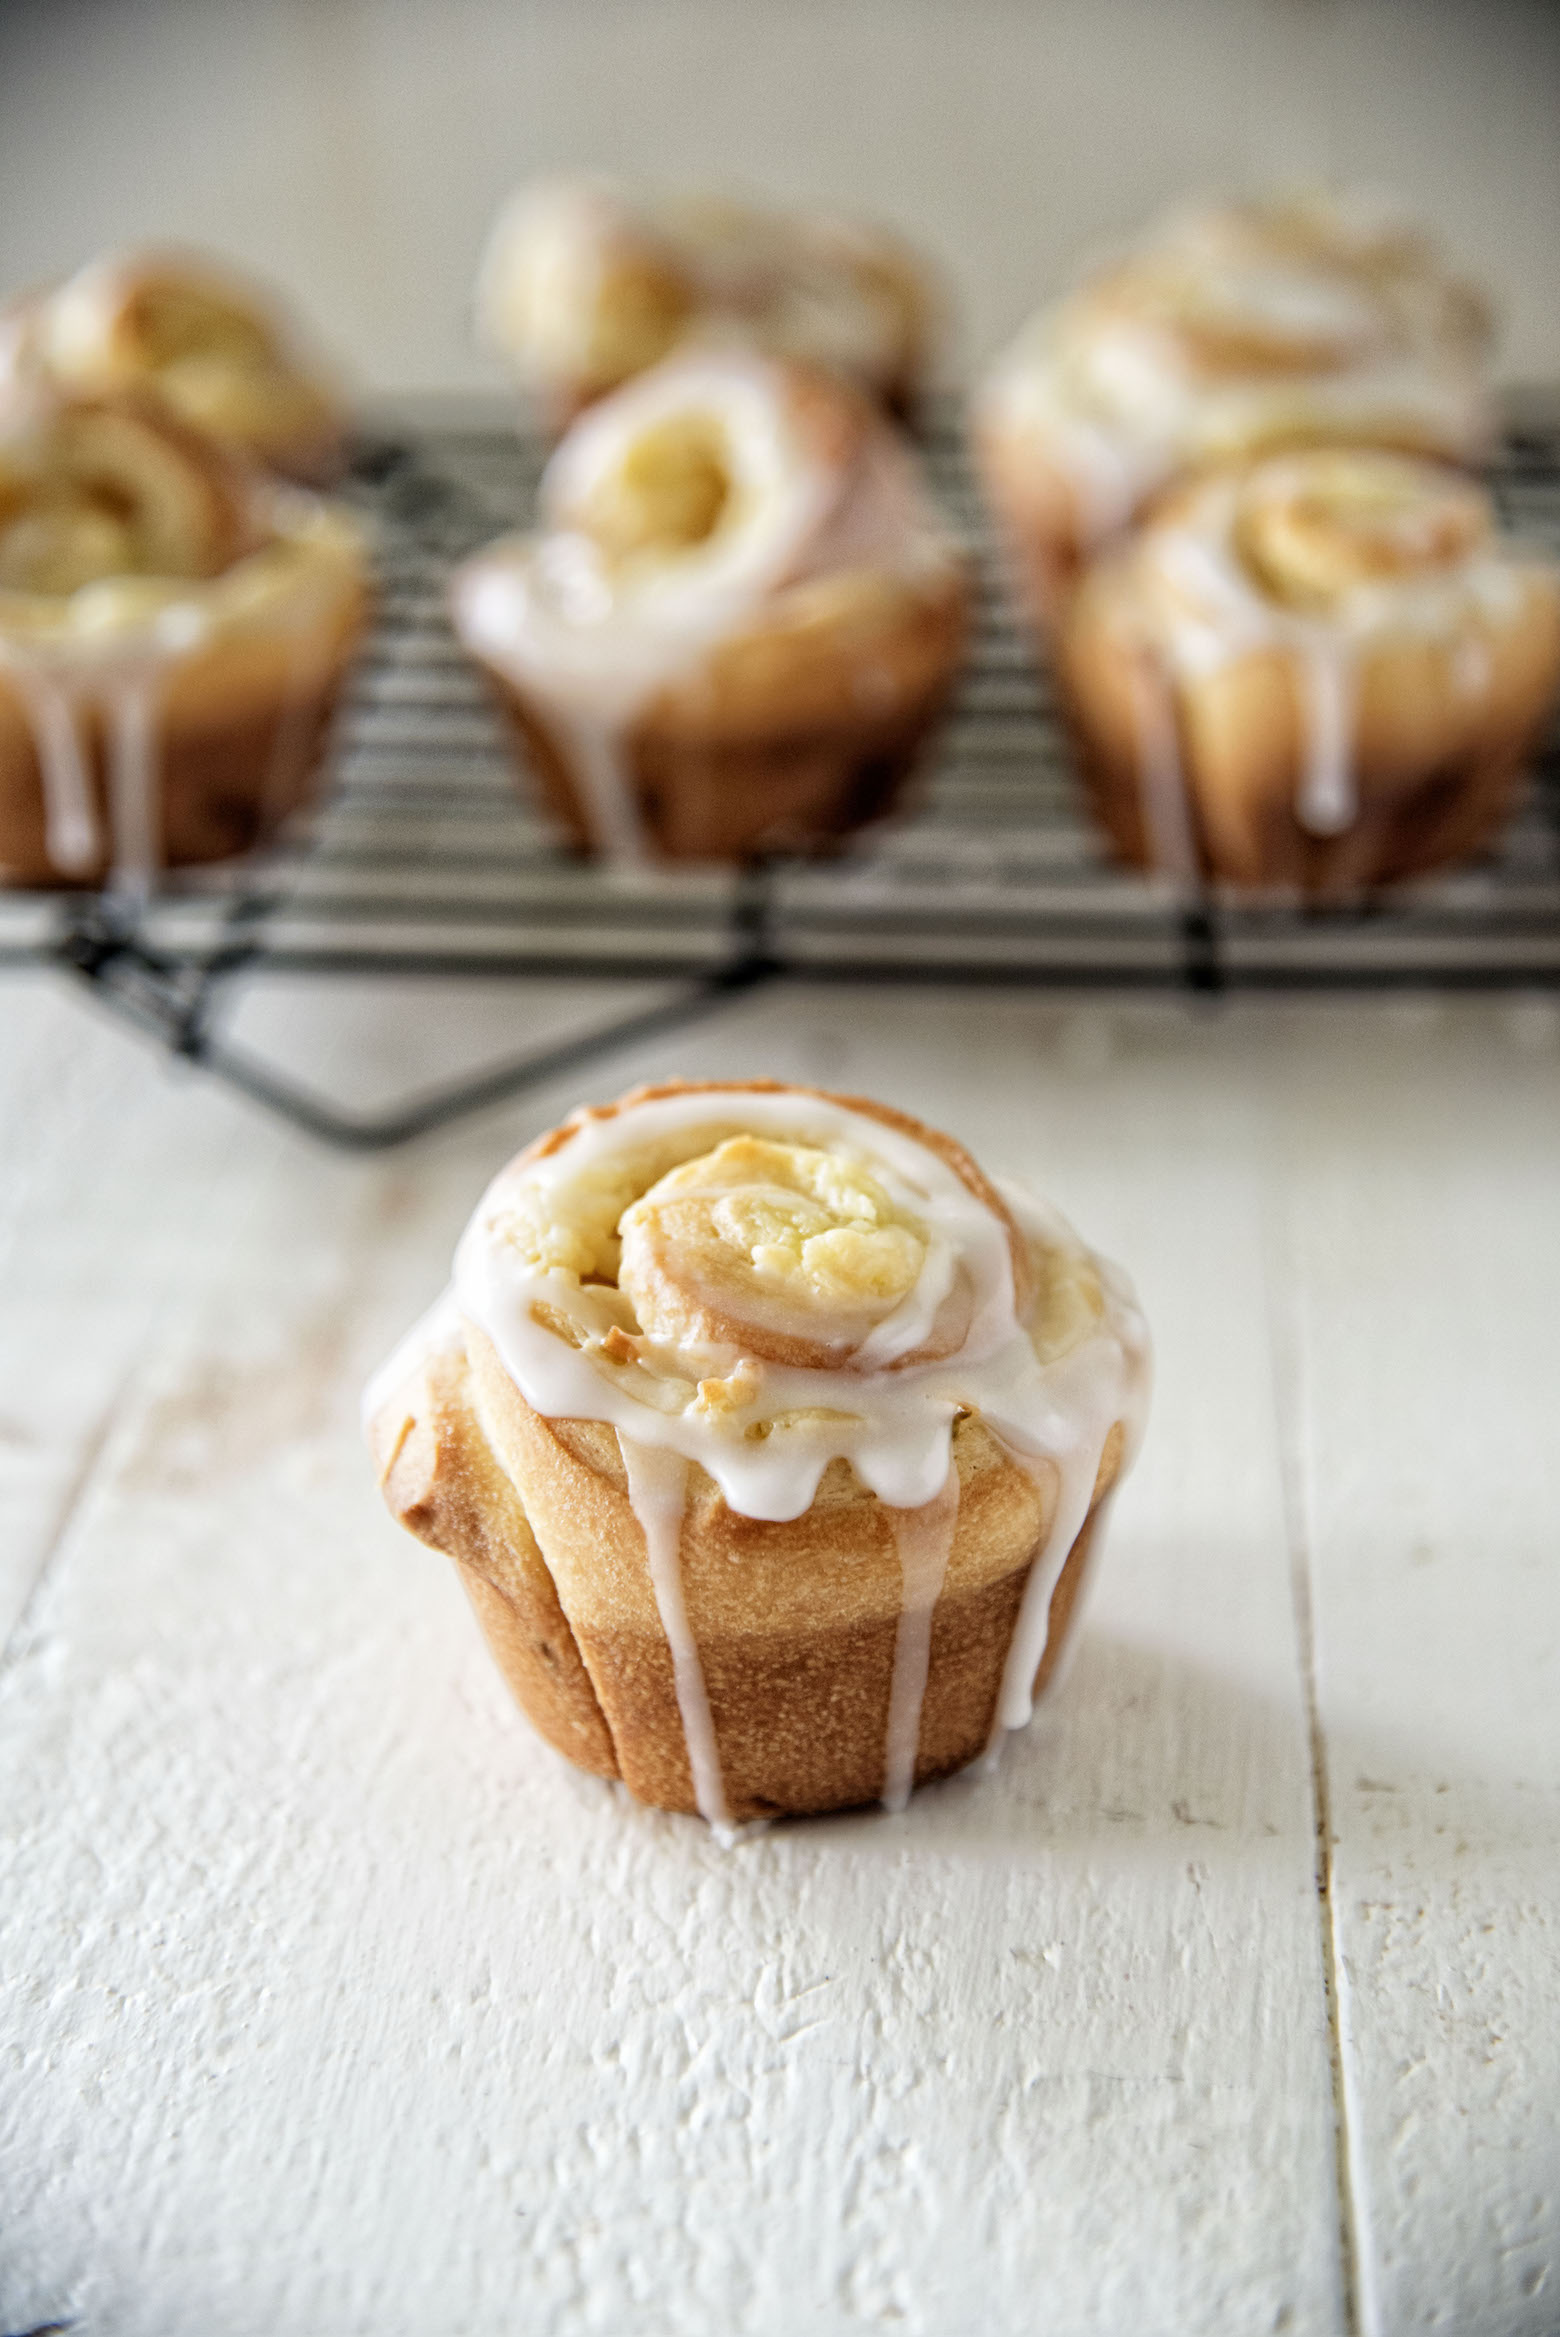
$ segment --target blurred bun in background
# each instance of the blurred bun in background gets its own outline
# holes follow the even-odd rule
[[[896,798],[947,699],[962,659],[968,589],[963,561],[926,497],[911,444],[849,384],[758,350],[687,347],[593,406],[562,439],[543,480],[538,531],[492,543],[457,571],[451,600],[456,632],[489,676],[558,820],[578,846],[621,860],[743,858],[765,848],[814,846],[882,814]]]
[[[891,221],[958,283],[948,377],[967,379],[1074,276],[1080,254],[1120,239],[1190,189],[1306,182],[1385,185],[1442,228],[1503,315],[1505,365],[1519,381],[1560,378],[1560,144],[1554,138],[1560,14],[1531,0],[1185,0],[1116,0],[1106,9],[1067,0],[772,0],[734,8],[728,0],[458,0],[124,0],[112,7],[10,0],[0,11],[0,285],[56,281],[96,251],[145,241],[218,249],[292,291],[356,378],[388,396],[500,388],[509,370],[471,334],[471,277],[484,236],[507,193],[520,183],[604,173],[624,187],[756,188],[773,208]]]
[[[1382,205],[1317,192],[1179,212],[1032,319],[980,386],[974,423],[989,492],[1031,605],[1044,621],[1085,559],[1145,511],[1182,474],[1290,444],[1376,445],[1463,461],[1477,461],[1493,440],[1495,414],[1485,365],[1492,328],[1483,298],[1446,269],[1431,238]]]
[[[0,882],[33,886],[111,883],[144,892],[166,868],[228,859],[268,836],[310,793],[329,720],[367,613],[366,549],[350,517],[310,495],[266,482],[212,437],[180,420],[165,399],[136,390],[111,398],[80,398],[33,370],[0,389]]]
[[[937,308],[929,268],[883,228],[806,211],[786,212],[715,194],[633,196],[604,178],[549,179],[524,187],[506,203],[488,237],[478,282],[477,317],[482,340],[509,365],[544,417],[559,422],[688,341],[740,343],[833,369],[894,410],[907,410],[923,378]]]
[[[1078,738],[1087,795],[1120,856],[1188,879],[1206,873],[1248,886],[1293,885],[1312,895],[1361,892],[1466,858],[1486,843],[1506,815],[1560,679],[1560,568],[1496,537],[1493,505],[1481,485],[1442,466],[1372,449],[1298,451],[1211,475],[1176,494],[1132,541],[1092,569],[1069,606],[1059,647],[1059,675]]]
[[[328,481],[342,468],[345,423],[339,396],[291,319],[271,297],[217,260],[197,252],[148,250],[106,254],[89,262],[60,284],[17,301],[0,332],[0,377],[31,372],[85,397],[133,393],[163,402],[176,417],[265,469],[312,484]]]

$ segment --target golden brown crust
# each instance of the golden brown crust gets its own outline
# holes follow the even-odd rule
[[[1137,866],[1155,864],[1144,808],[1150,776],[1145,767],[1141,698],[1145,688],[1168,694],[1184,788],[1202,864],[1213,875],[1247,886],[1288,885],[1319,896],[1381,886],[1463,860],[1487,843],[1509,812],[1518,780],[1551,703],[1560,666],[1560,593],[1536,577],[1517,622],[1474,627],[1471,638],[1489,661],[1489,685],[1475,696],[1458,687],[1456,660],[1470,634],[1448,639],[1395,635],[1368,646],[1356,666],[1354,767],[1359,816],[1337,837],[1310,834],[1297,817],[1309,732],[1304,676],[1296,656],[1280,646],[1255,649],[1205,673],[1181,675],[1171,691],[1152,649],[1138,641],[1124,615],[1125,563],[1111,560],[1094,571],[1068,612],[1058,649],[1058,672],[1091,803],[1120,856]]]
[[[464,1357],[457,1352],[433,1356],[375,1417],[369,1428],[383,1494],[391,1513],[407,1531],[453,1558],[496,1659],[512,1691],[541,1735],[575,1764],[607,1777],[619,1774],[611,1739],[519,1496],[495,1460],[467,1399],[468,1375]]]
[[[680,1549],[684,1594],[704,1673],[733,1817],[854,1807],[883,1791],[886,1719],[903,1585],[890,1514],[837,1462],[804,1517],[778,1525],[730,1513],[712,1481],[694,1469]],[[466,1326],[474,1406],[508,1483],[521,1492],[626,1782],[639,1799],[691,1813],[696,1807],[673,1671],[614,1430],[596,1422],[546,1421],[527,1404],[482,1332]],[[964,1418],[954,1432],[961,1507],[944,1590],[936,1610],[915,1780],[925,1782],[974,1760],[990,1737],[1006,1655],[1031,1564],[1045,1540],[1056,1492],[1008,1460],[977,1419]],[[1114,1430],[1102,1456],[1091,1513],[1053,1594],[1053,1626],[1036,1684],[1051,1677],[1074,1618],[1094,1515],[1120,1469],[1125,1437]],[[511,1684],[535,1718],[527,1683],[511,1674]]]
[[[963,654],[968,594],[964,577],[952,570],[940,589],[860,594],[855,610],[843,609],[820,593],[795,592],[772,624],[740,636],[713,653],[690,678],[664,690],[623,741],[622,763],[647,839],[658,856],[668,860],[734,860],[768,850],[816,850],[885,815],[900,798],[949,701]],[[571,842],[584,851],[593,847],[585,794],[569,747],[542,704],[517,687],[514,677],[479,659],[524,761]]]

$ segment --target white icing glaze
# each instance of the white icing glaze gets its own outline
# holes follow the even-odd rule
[[[108,699],[108,788],[114,844],[113,882],[117,889],[141,896],[150,891],[161,864],[161,795],[154,723],[159,676],[154,666],[121,682]]]
[[[1147,645],[1134,643],[1130,651],[1130,685],[1137,742],[1140,804],[1153,864],[1188,889],[1197,885],[1199,862],[1180,748],[1173,684]]]
[[[47,852],[54,867],[67,876],[90,871],[101,855],[101,842],[92,786],[82,748],[79,713],[71,689],[60,679],[0,649],[0,665],[24,702],[32,728],[44,800]]]
[[[738,1515],[780,1521],[805,1513],[830,1462],[841,1457],[892,1512],[904,1583],[885,1747],[884,1800],[899,1807],[913,1779],[933,1613],[947,1565],[958,1511],[951,1431],[959,1413],[975,1412],[1006,1451],[1042,1483],[1051,1523],[1033,1562],[996,1712],[994,1735],[1027,1719],[1055,1583],[1089,1509],[1105,1443],[1119,1421],[1132,1459],[1147,1398],[1147,1337],[1129,1287],[1104,1261],[1092,1260],[1103,1294],[1100,1313],[1065,1351],[1044,1362],[1016,1308],[1009,1231],[940,1156],[911,1136],[825,1097],[718,1091],[645,1098],[611,1116],[588,1117],[550,1154],[499,1174],[457,1248],[454,1289],[461,1313],[486,1333],[524,1398],[544,1417],[600,1420],[617,1428],[674,1667],[699,1806],[718,1825],[728,1816],[708,1700],[681,1594],[679,1539],[687,1465],[698,1463]],[[528,1256],[505,1224],[522,1193],[568,1224],[573,1190],[585,1195],[625,1150],[689,1160],[739,1132],[826,1149],[864,1165],[895,1205],[910,1208],[926,1239],[914,1286],[830,1369],[761,1362],[717,1343],[662,1351],[641,1334],[632,1371],[608,1363],[600,1343],[621,1319],[616,1294]],[[1046,1250],[1090,1258],[1063,1222],[1039,1203],[1004,1189],[1023,1234]],[[958,1276],[968,1289],[967,1327],[957,1352],[932,1361],[904,1361],[920,1352]],[[699,1399],[698,1382],[741,1367],[750,1375],[749,1393],[718,1416]],[[581,1345],[557,1332],[559,1316],[574,1322]]]
[[[620,1432],[619,1441],[626,1473],[629,1500],[645,1540],[647,1565],[661,1622],[673,1663],[675,1688],[697,1808],[719,1837],[733,1831],[703,1668],[686,1610],[680,1550],[689,1463],[678,1454],[660,1446],[641,1446]]]
[[[933,1616],[951,1557],[958,1518],[959,1482],[956,1468],[951,1468],[943,1490],[920,1509],[890,1511],[902,1576],[902,1602],[897,1628],[885,1746],[883,1806],[893,1814],[905,1809],[913,1790],[922,1712],[929,1668]]]
[[[127,252],[102,254],[85,264],[40,304],[37,323],[38,342],[45,362],[68,378],[96,375],[108,356],[116,324],[147,261]]]
[[[778,590],[814,577],[865,567],[911,576],[949,562],[952,547],[937,525],[907,452],[886,429],[868,431],[857,459],[840,467],[823,462],[794,423],[783,374],[751,351],[700,350],[666,362],[590,410],[559,445],[543,481],[541,533],[500,539],[463,565],[451,584],[454,619],[462,639],[539,710],[580,783],[593,843],[606,855],[633,863],[646,857],[646,838],[624,752],[627,733],[661,688],[691,671],[711,648],[749,627]],[[689,412],[719,421],[732,478],[729,516],[702,544],[652,560],[614,565],[577,517],[645,431]]]
[[[1335,836],[1352,828],[1358,813],[1358,790],[1353,761],[1353,714],[1350,661],[1346,645],[1314,631],[1306,644],[1303,668],[1306,687],[1306,746],[1295,809],[1300,825],[1319,837]]]
[[[526,382],[540,388],[589,376],[593,322],[606,256],[624,230],[620,211],[606,181],[582,179],[545,182],[520,189],[501,209],[491,229],[480,261],[476,292],[476,318],[484,342],[514,362]]]

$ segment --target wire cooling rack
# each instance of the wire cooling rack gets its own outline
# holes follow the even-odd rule
[[[1560,987],[1560,745],[1551,740],[1526,799],[1491,857],[1361,908],[1308,909],[1183,890],[1112,866],[1084,815],[1049,683],[1011,622],[952,406],[930,415],[922,437],[938,497],[976,555],[980,590],[969,665],[953,714],[912,810],[830,860],[658,873],[601,868],[571,853],[521,786],[480,679],[465,661],[444,617],[445,582],[452,564],[476,544],[529,516],[545,448],[501,429],[445,428],[361,448],[346,491],[371,523],[380,569],[379,619],[339,722],[319,805],[276,846],[239,869],[186,873],[145,903],[76,894],[0,894],[0,963],[54,961],[163,1043],[332,1141],[365,1149],[397,1142],[774,978],[1221,990],[1234,987]],[[258,973],[594,978],[655,983],[656,1003],[376,1115],[351,1111],[225,1035],[223,1007],[241,976]],[[1560,554],[1560,422],[1509,433],[1491,477],[1504,517],[1522,535]]]

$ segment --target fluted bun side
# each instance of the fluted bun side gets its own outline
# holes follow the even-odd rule
[[[1298,198],[1181,215],[1032,320],[985,380],[976,403],[976,438],[988,489],[1012,550],[1019,580],[1038,617],[1051,621],[1084,561],[1186,474],[1282,449],[1326,444],[1377,447],[1464,463],[1482,456],[1493,434],[1493,409],[1484,367],[1488,333],[1475,295],[1444,272],[1428,242],[1323,203]]]
[[[763,848],[812,846],[885,809],[947,699],[962,648],[967,592],[964,568],[921,483],[910,446],[855,393],[816,371],[738,350],[675,356],[593,407],[560,442],[542,482],[539,530],[488,545],[456,574],[451,603],[458,635],[487,672],[561,823],[580,846],[622,860],[741,857]]]
[[[266,293],[203,254],[172,251],[128,251],[98,257],[60,284],[21,305],[0,337],[0,377],[44,379],[73,397],[153,400],[179,420],[263,469],[312,484],[327,481],[341,469],[346,418],[318,363]]]
[[[490,232],[479,274],[476,317],[483,338],[552,420],[563,424],[586,405],[659,362],[684,342],[736,342],[834,371],[892,409],[913,399],[932,339],[937,304],[925,265],[894,236],[875,226],[809,213],[784,213],[712,196],[641,197],[602,177],[533,181],[508,200]]]
[[[1248,884],[1297,884],[1317,893],[1366,889],[1469,855],[1505,817],[1522,767],[1552,703],[1560,660],[1560,577],[1552,563],[1498,540],[1491,500],[1476,483],[1441,466],[1383,452],[1315,449],[1210,478],[1175,495],[1134,543],[1086,579],[1064,623],[1059,662],[1096,806],[1123,854],[1189,876],[1204,870]]]
[[[0,881],[34,884],[97,882],[110,873],[144,885],[164,866],[227,857],[270,830],[301,799],[366,603],[365,553],[354,523],[308,495],[260,486],[213,442],[146,397],[70,399],[34,379],[0,397]]]
[[[391,1360],[369,1396],[370,1429],[393,1510],[500,1592],[513,1578],[457,1519],[444,1491],[480,1445],[520,1505],[612,1749],[611,1764],[643,1798],[729,1823],[760,1814],[905,1798],[914,1782],[965,1763],[1026,1716],[1039,1672],[1056,1662],[1100,1501],[1131,1456],[1143,1403],[1146,1339],[1126,1285],[1050,1212],[993,1186],[957,1143],[882,1105],[762,1082],[646,1089],[565,1122],[496,1178],[458,1249],[452,1304],[431,1337]],[[522,1700],[554,1742],[575,1741],[510,1663]]]

